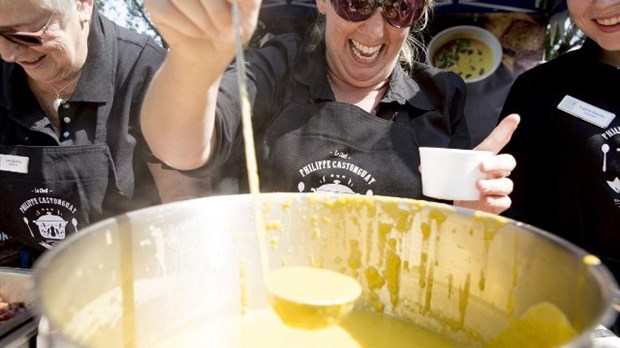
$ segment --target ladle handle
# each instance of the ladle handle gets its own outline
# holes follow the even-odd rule
[[[234,0],[232,3],[233,24],[235,28],[235,54],[237,66],[237,74],[239,94],[241,105],[242,127],[245,149],[246,164],[248,175],[248,180],[250,192],[252,194],[255,219],[255,225],[261,262],[263,277],[267,275],[269,268],[265,239],[264,220],[259,203],[259,180],[252,123],[251,114],[251,109],[246,80],[246,65],[243,50],[243,44],[241,32],[241,28],[238,0]]]

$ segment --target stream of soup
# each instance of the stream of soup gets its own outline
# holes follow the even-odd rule
[[[278,304],[278,314],[290,324],[299,325],[310,322],[313,327],[320,324],[329,325],[338,320],[348,310],[346,304],[351,298],[355,299],[361,291],[359,284],[355,286],[347,287],[345,304],[339,301],[342,294],[341,290],[333,287],[325,286],[330,281],[349,284],[352,279],[342,274],[326,270],[321,273],[314,272],[308,268],[302,268],[296,267],[294,271],[301,274],[296,275],[287,271],[284,276],[280,275],[278,281],[272,284],[272,288],[267,289],[280,294],[287,294],[296,278],[313,278],[313,283],[306,286],[306,291],[294,290],[295,304],[287,301],[271,301]],[[268,277],[271,271],[268,262],[266,247],[266,237],[263,213],[260,208],[258,196],[260,192],[259,178],[251,115],[251,109],[245,79],[245,61],[241,44],[239,17],[239,9],[235,0],[233,6],[233,19],[236,30],[236,56],[239,68],[237,76],[238,80],[241,105],[242,123],[248,179],[254,207],[256,232],[258,243],[260,259],[264,277]],[[317,289],[322,301],[330,304],[317,311],[301,311],[297,310],[299,304],[306,308],[303,304],[309,303],[316,300]]]

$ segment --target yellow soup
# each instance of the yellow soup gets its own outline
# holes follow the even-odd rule
[[[204,323],[192,329],[187,330],[158,344],[155,348],[202,347],[215,347],[238,348],[252,347],[285,348],[332,348],[399,348],[411,346],[440,348],[447,347],[460,347],[461,345],[438,334],[412,324],[373,313],[367,312],[353,311],[338,324],[319,330],[309,330],[293,328],[283,323],[273,311],[269,309],[251,311],[245,316],[240,316],[229,318],[222,318]]]
[[[558,307],[551,303],[547,302],[542,302],[528,308],[520,317],[511,322],[509,326],[497,336],[487,343],[485,347],[490,348],[518,348],[527,346],[536,347],[556,347],[568,342],[576,337],[577,333],[564,313]]]
[[[433,66],[457,73],[466,81],[478,78],[484,75],[493,68],[493,54],[490,48],[483,42],[479,40],[471,38],[458,38],[447,42],[436,50],[433,57]]]
[[[267,277],[265,281],[269,294],[269,298],[273,309],[288,326],[309,329],[316,329],[335,324],[353,308],[354,302],[360,295],[362,291],[360,284],[354,279],[338,272],[307,266],[297,266],[293,267],[284,267],[271,272]]]

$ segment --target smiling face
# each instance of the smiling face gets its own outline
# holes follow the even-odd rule
[[[325,40],[326,44],[326,57],[329,70],[339,79],[353,86],[360,87],[368,87],[380,84],[387,80],[398,61],[399,53],[409,33],[409,28],[397,28],[387,23],[382,15],[382,9],[377,9],[370,19],[357,22],[348,21],[337,14],[331,4],[330,0],[317,0],[317,6],[320,13],[326,16]]]
[[[0,0],[0,32],[37,32],[49,21],[48,27],[41,39],[42,45],[28,46],[19,44],[8,40],[0,35],[0,57],[7,62],[13,62],[21,66],[32,80],[39,82],[52,83],[72,77],[83,65],[86,59],[87,50],[88,23],[82,20],[89,19],[92,12],[92,1],[70,1],[75,5],[60,9],[56,9],[40,4],[50,1],[30,0],[13,1],[9,0]]]
[[[573,21],[586,35],[598,43],[604,49],[608,51],[620,51],[620,0],[567,0],[567,4]]]

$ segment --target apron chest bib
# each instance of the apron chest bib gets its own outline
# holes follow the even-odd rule
[[[48,248],[62,241],[70,234],[74,233],[91,222],[91,216],[101,212],[103,201],[111,180],[114,180],[114,167],[107,145],[103,144],[61,147],[57,146],[34,147],[30,146],[0,146],[0,153],[7,158],[19,158],[26,164],[18,171],[0,170],[0,211],[8,213],[0,218],[0,230],[5,232],[29,245]]]
[[[329,102],[315,105],[291,105],[267,127],[261,146],[262,152],[259,157],[261,172],[261,186],[270,191],[293,191],[306,192],[323,191],[369,195],[392,195],[404,197],[421,197],[420,175],[418,171],[419,159],[418,147],[415,135],[410,127],[383,119],[369,114],[356,106],[343,103]]]

